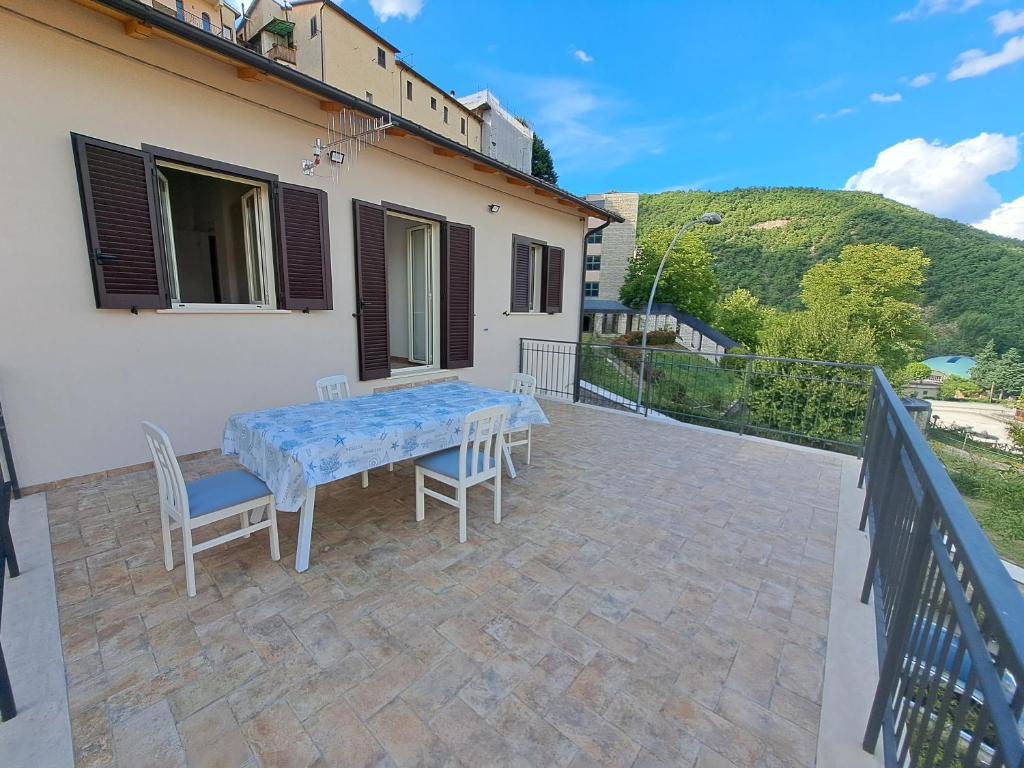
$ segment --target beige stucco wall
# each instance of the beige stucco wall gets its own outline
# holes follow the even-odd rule
[[[479,116],[467,109],[447,93],[440,91],[417,74],[407,68],[399,66],[397,80],[400,97],[398,101],[398,114],[456,142],[480,151],[482,123]],[[413,100],[407,99],[406,84],[410,80],[413,84]],[[449,110],[449,122],[445,124],[443,116],[446,105]],[[467,129],[465,135],[461,131],[461,119],[466,119]],[[431,109],[430,100],[433,96],[437,101],[437,110]]]
[[[520,336],[575,340],[584,225],[579,215],[492,175],[474,172],[467,160],[436,157],[426,143],[410,138],[389,138],[383,147],[365,150],[339,182],[302,177],[298,167],[314,137],[324,135],[325,116],[314,97],[268,82],[239,81],[234,68],[163,39],[136,40],[126,36],[117,21],[60,0],[0,0],[0,17],[9,33],[0,55],[0,68],[8,72],[3,127],[5,142],[19,151],[6,153],[0,191],[0,228],[4,233],[0,281],[0,391],[22,484],[30,485],[147,461],[139,421],[151,418],[169,430],[179,454],[219,447],[224,421],[231,413],[311,400],[315,378],[337,372],[348,373],[360,395],[388,382],[358,382],[351,202],[353,197],[431,210],[476,228],[475,368],[458,371],[463,379],[503,388],[517,364]],[[328,191],[335,310],[310,313],[181,315],[95,309],[69,131],[136,147],[148,143],[279,174],[283,181],[321,186]],[[509,298],[511,233],[525,233],[567,248],[564,314],[503,317]],[[486,209],[492,201],[503,206],[497,216]],[[50,27],[25,19],[38,16]]]

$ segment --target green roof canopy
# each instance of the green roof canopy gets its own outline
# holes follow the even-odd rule
[[[288,37],[292,35],[295,26],[294,22],[282,19],[275,18],[266,25],[265,30],[271,33],[284,37]]]

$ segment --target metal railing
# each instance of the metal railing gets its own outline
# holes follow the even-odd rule
[[[2,624],[5,579],[8,571],[11,578],[19,576],[20,572],[10,532],[9,521],[12,486],[11,482],[5,482],[0,476],[0,624]],[[0,647],[0,721],[6,721],[14,717],[17,713],[10,680],[2,647]]]
[[[193,26],[228,40],[233,40],[233,30],[228,27],[218,25],[213,23],[211,17],[203,18],[203,17],[184,10],[179,10],[155,1],[152,4],[154,9],[168,15],[172,16]]]
[[[860,529],[869,526],[871,550],[861,598],[866,604],[873,593],[879,656],[879,681],[863,742],[864,749],[873,752],[881,735],[886,766],[1024,766],[1021,717],[1024,698],[1024,600],[946,472],[882,372],[875,369],[861,482],[866,492]]]
[[[295,46],[291,46],[284,44],[276,43],[270,47],[266,55],[273,60],[282,61],[295,64],[297,59],[297,55]]]
[[[870,394],[872,370],[870,366],[745,355],[726,355],[667,348],[647,348],[642,389],[639,385],[641,351],[636,346],[523,338],[520,342],[519,370],[536,376],[540,394],[632,412],[859,455],[862,449],[864,426]]]

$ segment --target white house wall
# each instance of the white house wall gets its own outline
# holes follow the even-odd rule
[[[148,461],[139,422],[148,418],[166,427],[179,454],[218,448],[225,420],[232,413],[312,400],[314,379],[332,373],[348,374],[358,395],[394,381],[358,382],[351,199],[391,202],[435,212],[476,228],[475,367],[456,371],[460,377],[486,386],[504,387],[517,364],[520,336],[573,340],[577,335],[584,222],[580,215],[505,182],[502,176],[475,172],[465,159],[439,158],[420,140],[396,137],[359,155],[337,185],[326,179],[307,179],[298,170],[315,136],[325,137],[325,116],[312,96],[270,82],[250,83],[237,79],[235,68],[163,39],[135,40],[124,35],[121,23],[74,4],[52,0],[3,0],[15,10],[0,9],[6,32],[0,70],[17,75],[5,79],[4,127],[5,159],[0,191],[0,225],[4,234],[0,295],[0,391],[21,483],[27,486]],[[70,138],[71,131],[134,147],[147,143],[277,174],[282,181],[323,187],[328,191],[334,310],[267,314],[176,314],[96,309]],[[554,315],[503,317],[509,305],[511,237],[514,232],[565,247],[564,312]],[[489,202],[502,205],[499,215],[488,213]]]

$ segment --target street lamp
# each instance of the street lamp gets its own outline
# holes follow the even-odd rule
[[[681,235],[698,224],[715,225],[720,224],[723,218],[721,214],[713,212],[707,212],[698,218],[690,221],[680,227],[673,238],[661,260],[651,290],[645,316],[641,348],[641,358],[637,402],[637,410],[641,407],[643,394],[646,358],[647,338],[649,323],[656,291],[659,282],[668,257]]]

